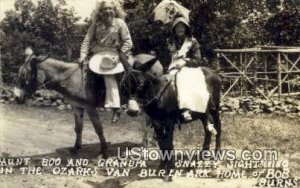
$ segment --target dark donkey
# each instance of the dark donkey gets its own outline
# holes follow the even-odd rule
[[[14,89],[14,94],[19,102],[24,102],[25,98],[37,89],[37,70],[44,72],[46,80],[44,86],[49,89],[55,90],[63,95],[65,98],[71,105],[73,109],[75,117],[75,125],[76,139],[74,147],[70,152],[77,153],[81,149],[82,143],[83,116],[84,114],[84,109],[88,114],[101,143],[100,148],[101,154],[106,157],[107,144],[103,132],[102,124],[96,109],[96,97],[92,83],[83,79],[83,72],[77,63],[66,63],[53,58],[43,57],[34,55],[31,49],[28,48],[27,51],[25,63],[20,67],[16,86]]]
[[[151,119],[160,149],[163,152],[171,152],[173,149],[173,133],[175,124],[185,123],[178,109],[177,94],[175,87],[172,86],[170,79],[164,79],[166,78],[163,74],[159,76],[156,72],[162,72],[162,70],[154,70],[152,66],[158,64],[157,58],[153,56],[146,59],[142,56],[137,56],[133,72],[136,72],[136,76],[140,80],[140,84],[136,91],[135,95],[145,112]],[[202,67],[201,68],[205,76],[205,81],[210,95],[210,99],[206,113],[192,113],[193,120],[200,119],[204,127],[205,133],[205,137],[203,145],[203,150],[209,150],[211,139],[211,135],[207,127],[209,122],[213,122],[215,128],[217,132],[216,139],[216,150],[220,149],[221,143],[221,124],[219,116],[219,109],[221,86],[220,79],[217,73],[208,68]],[[164,168],[168,174],[170,169],[174,167],[174,160],[166,160],[162,159],[161,164],[161,168]],[[165,176],[164,181],[171,181],[171,177]]]

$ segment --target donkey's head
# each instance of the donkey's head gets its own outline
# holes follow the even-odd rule
[[[14,88],[14,95],[18,102],[23,103],[26,97],[26,96],[30,95],[35,92],[36,88],[37,76],[37,70],[36,66],[37,60],[31,48],[26,48],[25,53],[26,56],[24,64],[19,68],[17,80],[16,85]]]
[[[137,83],[135,88],[131,94],[133,97],[137,98],[139,103],[141,104],[146,103],[154,96],[156,92],[160,82],[159,77],[162,73],[163,69],[160,63],[156,57],[151,55],[141,54],[134,57],[135,63],[134,61],[133,70],[133,76],[137,82]]]

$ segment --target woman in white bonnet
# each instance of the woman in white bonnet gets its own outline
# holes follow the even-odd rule
[[[98,53],[105,51],[114,52],[119,54],[123,57],[129,54],[133,44],[128,28],[126,24],[123,19],[125,18],[125,13],[122,8],[118,0],[100,0],[96,2],[96,7],[92,14],[91,24],[83,42],[81,48],[80,57],[79,61],[82,62],[87,61],[91,58]],[[112,122],[117,122],[120,116],[120,95],[118,85],[115,74],[103,74],[106,90],[105,105],[104,103],[105,108],[113,108],[113,113]],[[120,63],[127,69],[128,65],[120,59]]]
[[[204,76],[200,68],[196,68],[203,65],[203,61],[201,57],[200,46],[199,42],[192,36],[189,22],[183,17],[178,16],[173,22],[172,25],[172,29],[171,36],[167,40],[167,47],[171,54],[172,58],[171,62],[168,67],[169,73],[172,75],[178,74],[176,76],[176,83],[178,95],[178,106],[182,113],[184,120],[188,121],[192,120],[190,112],[197,112],[204,113],[207,105],[207,104],[200,101],[207,101],[209,96],[208,92],[204,89],[207,86],[200,87],[203,82]],[[203,81],[199,83],[200,79]]]

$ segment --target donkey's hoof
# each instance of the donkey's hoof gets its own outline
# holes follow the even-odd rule
[[[163,180],[165,182],[172,182],[172,176],[165,176]]]
[[[75,148],[71,148],[70,150],[69,148],[70,153],[74,154],[75,155],[79,153],[79,149]]]
[[[75,146],[69,150],[71,153],[75,155],[79,153],[79,151],[81,148],[81,146]]]
[[[100,152],[98,158],[99,159],[108,159],[108,156],[106,152]]]
[[[107,150],[105,149],[103,150],[102,148],[101,151],[99,153],[99,157],[101,157],[103,159],[107,159],[108,157]]]

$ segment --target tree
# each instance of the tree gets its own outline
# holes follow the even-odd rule
[[[294,45],[299,46],[300,42],[300,6],[299,8],[300,3],[297,1],[283,1],[282,4],[277,4],[277,7],[281,7],[280,11],[279,11],[272,16],[268,21],[265,26],[268,36],[268,37],[273,44],[278,45],[289,45],[293,46]]]
[[[29,46],[33,47],[36,53],[41,54],[48,54],[55,57],[66,60],[72,60],[74,58],[74,52],[78,51],[82,36],[76,27],[75,23],[80,18],[75,16],[75,10],[66,8],[64,0],[60,0],[57,5],[54,5],[51,0],[38,0],[37,5],[33,4],[31,0],[19,0],[15,2],[15,10],[6,12],[6,16],[1,23],[1,27],[6,36],[2,45],[2,58],[4,67],[3,74],[4,81],[9,83],[14,80],[18,68],[23,62],[23,52],[26,47]]]
[[[77,49],[78,47],[76,39],[79,39],[80,35],[77,31],[76,27],[75,22],[79,20],[79,17],[76,17],[74,9],[68,9],[64,7],[65,3],[64,1],[60,1],[55,7],[51,0],[39,0],[37,8],[33,15],[33,19],[31,27],[31,31],[39,39],[45,41],[42,43],[36,44],[38,49],[43,49],[43,53],[49,53],[54,56],[61,57],[65,57],[69,62],[72,58],[72,52],[75,48]]]
[[[2,55],[1,57],[2,51],[2,44],[4,37],[5,39],[5,34],[1,29],[0,32],[0,91],[3,90],[4,86],[3,78],[2,73],[2,62],[3,64],[2,59]]]

